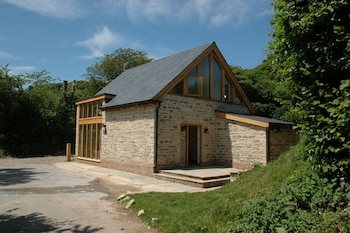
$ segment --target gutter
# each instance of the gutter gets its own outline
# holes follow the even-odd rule
[[[158,106],[156,107],[155,122],[155,138],[154,155],[154,166],[153,171],[154,173],[158,173],[159,172],[158,167],[158,131],[159,125],[158,121],[159,115],[159,109],[161,106],[161,101],[158,101]]]

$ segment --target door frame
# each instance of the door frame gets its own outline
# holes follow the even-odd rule
[[[186,126],[185,145],[185,154],[186,152],[185,159],[185,164],[188,168],[188,166],[192,166],[192,164],[190,164],[189,157],[189,127],[193,126],[197,127],[197,163],[194,165],[193,166],[202,164],[201,163],[202,157],[202,126],[201,124],[187,123],[181,123],[181,132],[184,126],[185,128]],[[180,151],[182,151],[182,147],[183,145],[181,142],[180,144]]]

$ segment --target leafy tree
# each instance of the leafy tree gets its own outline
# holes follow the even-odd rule
[[[293,95],[289,102],[293,109],[294,113],[301,120],[299,126],[300,131],[306,138],[308,152],[320,167],[323,174],[330,178],[339,177],[345,177],[349,175],[350,133],[350,82],[350,27],[349,20],[350,4],[348,0],[291,0],[274,0],[275,14],[272,21],[273,27],[273,40],[270,45],[271,51],[274,58],[273,64],[280,77],[283,77]]]
[[[272,59],[268,58],[261,64],[254,68],[250,69],[243,69],[240,67],[235,66],[231,66],[231,70],[235,73],[236,76],[253,105],[258,115],[279,119],[294,121],[295,119],[288,117],[289,109],[284,107],[280,103],[290,95],[289,91],[286,92],[278,78],[272,71]]]
[[[65,142],[69,141],[74,142],[75,114],[75,106],[74,102],[76,98],[72,89],[74,82],[70,85],[66,84],[71,88],[66,88],[60,83],[53,83],[58,81],[49,76],[47,71],[43,71],[24,75],[12,75],[7,65],[0,68],[0,133],[6,137],[1,139],[1,145],[2,150],[11,155],[26,155],[49,154],[59,151],[63,151]]]
[[[93,65],[89,66],[86,70],[87,72],[86,77],[88,81],[91,95],[94,94],[103,87],[109,82],[118,76],[126,69],[133,67],[152,61],[145,52],[141,51],[136,51],[130,48],[125,49],[119,48],[111,54],[107,54],[103,57],[98,59],[100,60]]]
[[[12,75],[7,65],[6,67],[1,67],[0,74],[0,100],[1,98],[0,106],[0,132],[5,137],[2,141],[3,145],[0,145],[7,150],[14,151],[19,151],[22,147],[25,151],[29,148],[28,144],[33,143],[41,139],[41,137],[44,127],[42,120],[41,122],[40,113],[36,109],[35,103],[33,103],[23,87],[27,84],[31,78],[29,75]],[[42,74],[35,74],[38,75]]]

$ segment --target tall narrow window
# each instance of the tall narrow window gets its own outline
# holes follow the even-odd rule
[[[214,68],[213,75],[214,73],[213,82],[213,99],[216,100],[222,100],[222,72],[221,68],[216,60],[217,59],[213,59],[213,70]]]
[[[224,100],[228,102],[234,102],[233,98],[234,94],[233,85],[231,85],[231,83],[227,77],[225,77],[225,84],[224,89],[225,93],[224,94]]]
[[[210,57],[209,54],[206,58],[205,57],[201,63],[201,75],[203,82],[203,98],[208,99],[210,99]]]

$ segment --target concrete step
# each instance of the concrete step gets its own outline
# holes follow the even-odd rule
[[[230,174],[220,175],[216,175],[198,176],[191,174],[176,173],[176,172],[169,170],[163,170],[159,173],[155,174],[156,178],[176,183],[179,183],[195,187],[206,188],[221,186],[230,182],[231,178]]]

